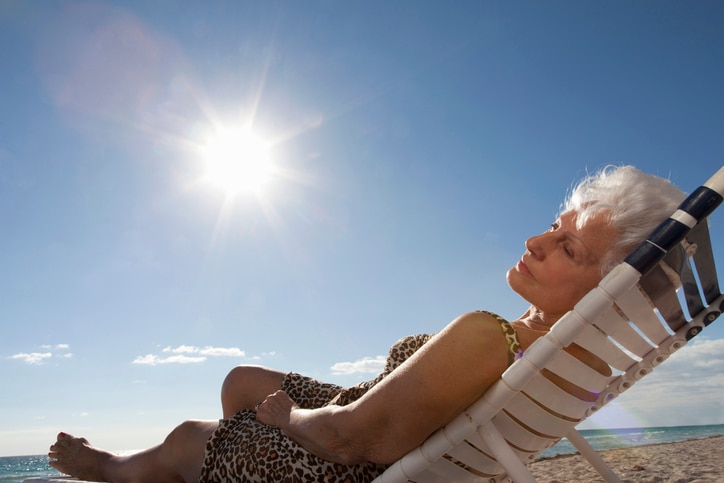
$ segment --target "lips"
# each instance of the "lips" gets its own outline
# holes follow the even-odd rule
[[[516,265],[516,269],[520,272],[529,276],[533,278],[532,274],[525,263],[522,258],[521,258]]]

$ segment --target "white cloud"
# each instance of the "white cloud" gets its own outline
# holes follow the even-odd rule
[[[166,352],[167,353],[169,352],[178,354],[181,353],[195,353],[199,351],[198,347],[182,345],[176,348],[172,348],[169,346],[163,349],[162,352]]]
[[[724,339],[719,339],[711,340],[702,337],[694,340],[672,355],[668,362],[675,361],[686,364],[691,363],[699,367],[710,367],[715,364],[724,365]]]
[[[245,357],[245,352],[237,348],[231,348],[209,347],[205,347],[198,352],[204,355],[214,356],[237,357]]]
[[[131,362],[134,364],[145,365],[149,365],[153,366],[161,364],[169,364],[173,363],[180,364],[199,363],[203,362],[208,358],[204,357],[192,357],[181,355],[177,355],[166,357],[160,357],[154,354],[148,354],[144,356],[139,356]]]
[[[674,383],[678,384],[687,383],[704,383],[712,377],[716,377],[724,373],[724,339],[713,340],[703,338],[694,340],[675,353],[659,367],[656,368],[650,376],[642,381],[652,384]]]
[[[178,363],[180,364],[199,363],[203,362],[208,358],[204,357],[192,357],[181,355],[173,356],[161,360],[161,363]]]
[[[343,362],[335,363],[331,368],[332,373],[335,375],[347,375],[361,373],[379,373],[385,368],[386,358],[383,356],[377,356],[374,358],[368,357],[352,362]]]
[[[20,353],[10,356],[10,358],[16,360],[20,360],[26,363],[39,365],[43,363],[47,359],[52,358],[52,353],[48,352],[41,353],[37,352],[31,353]]]
[[[720,405],[724,397],[724,339],[711,340],[703,338],[697,338],[672,355],[652,372],[629,390],[620,395],[609,407],[604,408],[595,418],[605,420],[616,419],[615,425],[656,426],[720,423],[724,421],[724,408]],[[626,417],[633,418],[630,422],[624,423]],[[614,426],[610,421],[607,425]]]
[[[132,362],[133,364],[146,365],[155,365],[158,363],[159,357],[153,354],[148,354],[145,356],[139,356],[135,358]]]
[[[38,347],[44,351],[42,352],[18,353],[10,356],[10,359],[22,361],[29,364],[41,365],[48,359],[53,357],[70,358],[74,355],[70,352],[66,352],[69,348],[69,344],[61,344],[53,345],[43,344]]]
[[[174,347],[168,346],[163,348],[161,352],[165,354],[176,354],[171,356],[161,356],[154,354],[148,354],[144,356],[139,356],[131,363],[145,365],[153,365],[174,363],[183,364],[204,362],[209,357],[245,357],[246,353],[240,349],[235,347],[228,348],[208,346],[201,347],[185,345]],[[192,354],[199,354],[196,356],[189,356]]]
[[[51,350],[55,349],[58,350],[68,350],[70,345],[66,344],[58,344],[54,345],[48,344],[44,344],[40,346],[42,349]]]

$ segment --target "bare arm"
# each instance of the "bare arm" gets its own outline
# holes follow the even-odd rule
[[[277,426],[306,449],[327,460],[347,464],[369,461],[377,463],[391,463],[422,442],[432,433],[477,399],[502,373],[508,365],[508,349],[498,321],[485,313],[470,313],[456,319],[398,368],[357,401],[347,406],[333,406],[312,410],[300,410],[282,391],[270,396],[259,409],[257,417],[263,422]]]

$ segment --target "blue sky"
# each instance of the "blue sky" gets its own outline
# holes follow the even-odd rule
[[[2,396],[0,400],[0,455],[44,453],[58,430],[86,436],[95,444],[120,451],[155,444],[181,420],[219,418],[219,387],[230,367],[252,362],[348,385],[374,376],[392,342],[406,334],[437,331],[462,312],[484,308],[514,320],[527,306],[505,284],[504,272],[522,256],[524,239],[549,227],[569,186],[584,174],[608,164],[631,164],[668,178],[689,192],[723,165],[724,6],[718,2],[291,2],[35,2],[7,1],[0,3],[0,224],[0,295]],[[591,420],[588,425],[608,427],[724,423],[724,329],[715,324],[665,368]],[[208,182],[202,148],[216,129],[249,126],[268,145],[273,171],[263,189],[230,195],[219,183]],[[714,216],[713,237],[723,240],[722,221]]]

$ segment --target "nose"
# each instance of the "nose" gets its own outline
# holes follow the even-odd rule
[[[530,252],[533,257],[537,259],[544,259],[548,251],[555,243],[555,238],[553,233],[547,232],[531,237],[525,241],[525,248]]]

